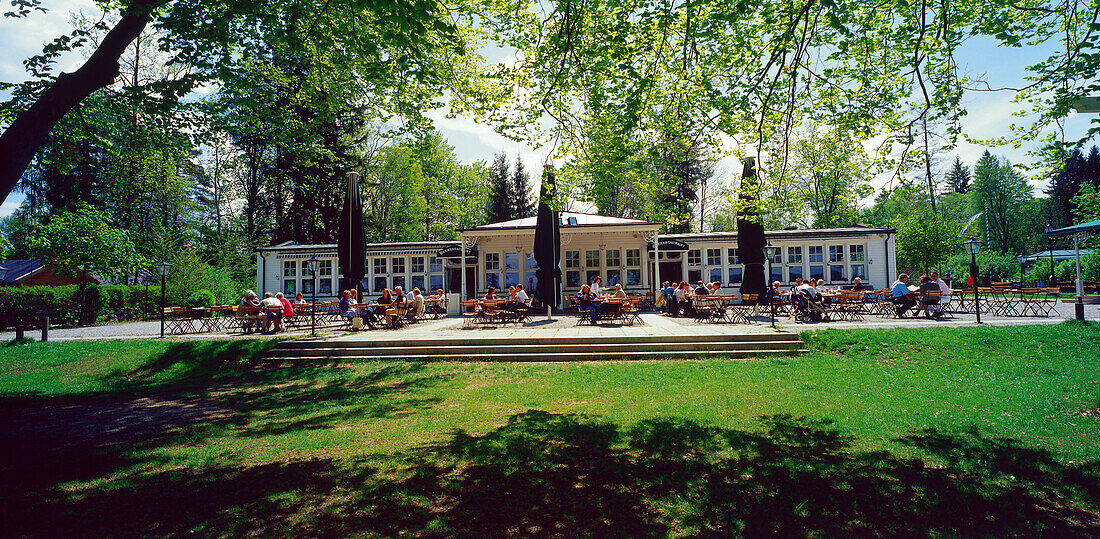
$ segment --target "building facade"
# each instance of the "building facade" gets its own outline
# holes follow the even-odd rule
[[[731,292],[739,288],[745,269],[737,250],[737,233],[658,234],[659,223],[572,212],[561,212],[561,265],[564,293],[573,293],[599,275],[606,287],[620,282],[629,292],[642,293],[654,290],[661,281],[718,281]],[[532,290],[537,283],[534,240],[535,217],[489,224],[459,231],[460,241],[367,244],[362,287],[368,294],[377,295],[385,288],[434,290],[443,289],[455,298],[484,294],[490,285],[501,289],[519,283]],[[767,270],[773,280],[789,283],[800,277],[820,279],[835,287],[851,284],[854,277],[861,277],[865,284],[878,288],[887,287],[896,276],[894,229],[856,226],[836,229],[788,229],[765,232],[770,243],[781,248]],[[314,284],[304,262],[315,255],[321,262],[317,277],[317,299],[333,300],[339,296],[337,245],[299,245],[289,242],[257,250],[257,290],[311,296]]]

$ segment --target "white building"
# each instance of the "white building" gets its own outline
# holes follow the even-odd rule
[[[739,289],[744,269],[737,252],[736,232],[657,235],[659,224],[645,221],[562,211],[561,268],[565,293],[573,293],[599,275],[607,287],[621,282],[628,291],[639,293],[651,292],[660,281],[720,281],[727,290]],[[457,299],[463,292],[459,276],[466,267],[466,295],[482,295],[490,285],[502,288],[521,283],[533,289],[536,267],[533,251],[535,217],[489,224],[459,231],[461,241],[367,244],[363,288],[372,296],[397,286],[434,290],[443,288]],[[770,265],[771,279],[792,283],[796,277],[821,278],[834,287],[849,284],[858,276],[875,289],[888,286],[896,276],[894,229],[856,226],[836,229],[788,229],[765,232],[767,240],[781,249]],[[305,274],[305,260],[315,255],[322,261],[318,275],[318,299],[335,299],[339,292],[337,245],[300,245],[289,242],[257,250],[257,291],[312,294],[312,279]],[[654,264],[656,253],[660,259],[660,277]],[[466,260],[460,256],[460,245],[466,245]],[[658,238],[658,254],[653,249],[653,239]]]

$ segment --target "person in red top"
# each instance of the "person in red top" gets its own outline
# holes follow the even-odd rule
[[[280,301],[283,306],[283,318],[284,320],[294,315],[293,307],[290,301],[280,292],[276,294],[276,298]]]

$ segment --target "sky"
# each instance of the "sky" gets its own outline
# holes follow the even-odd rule
[[[90,15],[99,13],[93,0],[44,0],[48,13],[37,12],[25,18],[0,17],[0,81],[19,82],[28,79],[21,62],[29,56],[40,52],[43,44],[71,29],[69,22],[70,13],[81,10]],[[436,111],[431,114],[437,128],[455,149],[458,158],[464,162],[491,161],[496,154],[504,151],[512,162],[518,157],[523,160],[526,169],[536,176],[546,158],[546,150],[532,147],[506,138],[496,133],[491,127],[468,118],[446,118],[444,111]],[[993,87],[1020,85],[1024,66],[1034,64],[1049,53],[1044,47],[1012,48],[997,47],[990,39],[974,39],[963,48],[959,61],[961,71],[972,79],[983,78]],[[963,120],[964,131],[974,139],[988,139],[1007,134],[1010,124],[1027,121],[1011,115],[1019,106],[1011,102],[1012,94],[1008,92],[969,92],[963,106],[970,112]],[[957,153],[964,164],[972,166],[987,148],[961,141],[956,149],[942,158],[941,168],[945,171]],[[1066,140],[1075,140],[1085,133],[1089,122],[1098,115],[1073,115],[1066,122]],[[1003,147],[990,148],[993,154],[1006,157],[1014,163],[1030,162],[1027,151],[1036,148],[1038,144],[1021,148]],[[720,161],[718,173],[726,177],[741,172],[736,158],[731,155]],[[24,196],[13,192],[0,206],[0,217],[8,215],[18,208]],[[62,71],[72,71],[79,65],[80,59],[74,55],[59,64]],[[496,48],[484,52],[489,61],[499,61],[506,53]],[[885,175],[871,180],[876,192],[891,180]],[[1046,184],[1037,180],[1032,182],[1037,195]],[[1,2],[0,11],[7,11],[7,2]],[[0,99],[8,97],[0,93]]]

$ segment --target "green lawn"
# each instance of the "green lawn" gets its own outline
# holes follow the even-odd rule
[[[334,365],[271,365],[261,360],[270,341],[38,343],[0,349],[0,400],[4,405],[0,497],[15,535],[228,534],[598,535],[781,534],[1094,535],[1100,527],[1100,326],[1069,322],[1056,326],[813,332],[802,335],[812,353],[795,358],[742,361],[660,361],[536,364],[356,362]]]

